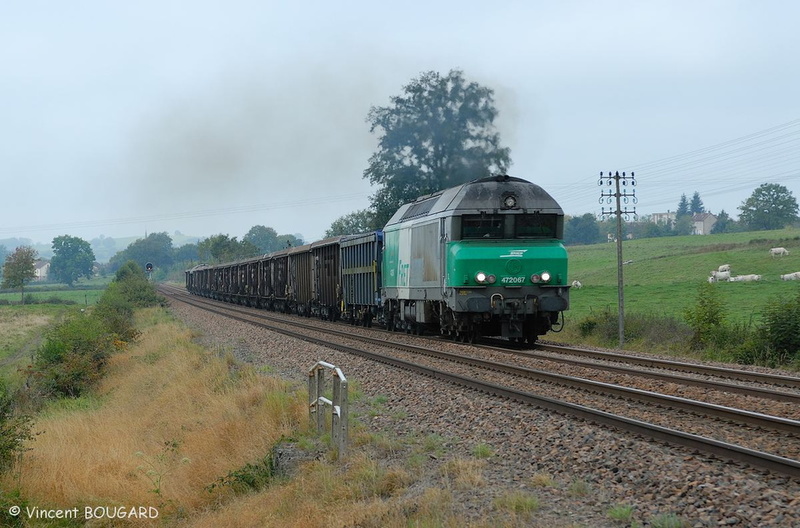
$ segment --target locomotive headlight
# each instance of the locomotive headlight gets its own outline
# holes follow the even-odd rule
[[[476,281],[479,283],[485,283],[487,280],[487,275],[483,272],[478,272],[475,277]]]
[[[543,282],[549,282],[551,278],[551,276],[548,271],[547,273],[546,271],[541,274],[541,278]]]
[[[487,280],[490,284],[494,284],[496,281],[496,276],[492,274],[488,276]]]
[[[537,274],[533,274],[532,276],[531,274],[531,282],[535,283],[539,283],[541,280],[541,276]]]

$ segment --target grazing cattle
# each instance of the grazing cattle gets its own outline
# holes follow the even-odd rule
[[[785,256],[789,254],[789,251],[783,247],[775,247],[777,248],[772,248],[768,251],[773,258],[777,256]]]
[[[800,280],[800,272],[796,272],[792,273],[783,275],[780,275],[781,280],[787,281],[790,280]]]
[[[731,268],[729,264],[726,264],[719,266],[718,271],[721,272],[730,272],[731,270]]]
[[[731,274],[730,271],[718,271],[714,270],[712,271],[711,272],[711,276],[717,280],[727,280],[731,278]]]
[[[573,280],[571,284],[573,288],[577,288],[578,289],[582,288],[582,284],[581,282],[577,280]]]
[[[761,279],[761,275],[753,274],[746,275],[740,275],[732,277],[729,279],[729,282],[743,282],[758,281]]]

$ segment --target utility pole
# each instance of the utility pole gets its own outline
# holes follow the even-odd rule
[[[622,214],[627,221],[631,214],[636,215],[635,209],[628,210],[627,205],[630,198],[634,205],[638,202],[634,188],[630,193],[626,191],[620,191],[620,181],[624,187],[629,184],[634,187],[636,183],[633,171],[629,177],[623,172],[621,176],[617,170],[613,175],[610,170],[606,177],[601,171],[598,185],[602,187],[606,183],[608,187],[612,187],[612,182],[615,182],[615,190],[601,190],[600,205],[605,200],[607,204],[612,204],[612,196],[616,201],[616,209],[601,209],[601,216],[616,215],[617,220],[616,241],[618,274],[618,319],[619,347],[622,348],[624,344],[624,313],[622,239]],[[622,202],[627,206],[623,211]]]

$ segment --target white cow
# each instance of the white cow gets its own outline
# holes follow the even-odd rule
[[[573,288],[579,289],[582,288],[582,284],[581,282],[577,280],[573,280],[571,284]]]
[[[783,247],[775,247],[777,248],[772,248],[768,251],[773,258],[777,256],[785,256],[789,254],[789,251]]]
[[[762,275],[752,274],[746,275],[740,275],[729,278],[729,282],[744,282],[757,281],[761,280]]]
[[[719,266],[718,271],[721,272],[730,272],[731,270],[731,268],[729,264],[726,264]]]
[[[781,280],[787,281],[790,280],[800,280],[800,272],[795,272],[789,274],[781,275]]]
[[[727,280],[731,278],[731,274],[730,271],[718,271],[714,270],[712,271],[711,272],[711,276],[717,280]]]

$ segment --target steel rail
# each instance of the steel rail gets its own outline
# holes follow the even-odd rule
[[[776,375],[729,368],[694,364],[690,363],[609,352],[572,347],[537,343],[535,347],[542,350],[612,361],[617,361],[651,367],[713,376],[776,385],[783,385],[789,387],[800,388],[800,377],[785,375]]]
[[[600,364],[562,356],[554,356],[536,353],[532,351],[486,345],[478,345],[500,352],[520,355],[527,357],[599,370],[603,370],[627,375],[657,379],[664,381],[743,394],[778,401],[800,403],[800,393],[789,392],[762,387],[746,386],[720,381],[706,380],[673,374],[641,370],[627,367],[607,364]],[[661,363],[671,363],[677,365],[688,366],[692,365],[678,362],[669,362],[662,360],[654,360],[647,365],[648,358],[611,353],[612,361],[626,362],[628,357],[634,358],[630,363],[657,368],[670,368],[660,366]],[[597,355],[596,359],[610,359],[602,356],[604,352],[588,351],[587,356]],[[768,383],[767,375],[761,375],[759,383]],[[781,385],[784,378],[795,379],[787,376],[779,376],[777,383]],[[703,372],[698,369],[695,373],[719,376],[708,372]],[[565,348],[566,353],[584,349]],[[548,350],[561,351],[562,349],[548,346]],[[733,369],[720,369],[732,372],[746,372]],[[756,381],[743,379],[743,381]],[[713,369],[717,367],[707,367]],[[723,376],[728,378],[733,376]]]
[[[702,451],[723,459],[746,463],[753,466],[788,475],[794,478],[800,478],[800,461],[754,450],[708,438],[616,415],[581,405],[565,402],[447,372],[434,368],[328,341],[273,326],[266,323],[228,313],[233,310],[226,308],[220,309],[204,306],[200,303],[179,299],[180,301],[229,318],[268,329],[285,335],[344,352],[354,354],[375,361],[419,373],[434,378],[489,394],[587,420],[644,436],[653,439]]]
[[[706,380],[674,374],[640,370],[623,366],[593,363],[567,357],[545,355],[527,350],[499,347],[488,345],[489,349],[504,353],[510,353],[527,357],[598,370],[603,370],[620,374],[655,379],[668,382],[742,394],[750,396],[773,400],[800,404],[800,393],[794,393],[762,387],[744,386],[717,380]],[[662,364],[688,366],[692,365],[671,361],[645,358],[638,356],[630,356],[635,359],[632,363],[657,368]],[[600,358],[604,358],[604,352],[544,345],[544,347],[553,351],[572,351],[587,352],[587,357],[593,354]],[[746,374],[758,374],[732,369],[724,369],[716,367],[707,367],[708,371],[742,372]],[[607,354],[615,360],[625,361],[629,356],[614,353]],[[769,379],[769,375],[759,374],[761,382]],[[213,304],[219,301],[207,300],[202,302]],[[382,343],[387,342],[373,338],[373,342]],[[786,376],[780,376],[779,379],[796,379]],[[189,295],[186,291],[181,291],[181,295]],[[419,346],[417,351],[427,350]],[[290,323],[299,326],[304,323]],[[262,317],[269,318],[270,316],[262,314]],[[361,339],[370,339],[363,335]],[[700,369],[707,369],[700,364]],[[272,320],[280,320],[273,317]],[[403,345],[397,342],[397,346]]]
[[[332,329],[321,330],[313,325],[292,321],[285,324],[324,332],[362,341],[453,361],[564,386],[568,386],[592,392],[613,394],[618,396],[708,415],[713,417],[745,423],[755,426],[781,430],[795,434],[800,434],[800,422],[794,420],[668,395],[570,376],[551,373],[545,371],[496,362],[491,362],[467,356],[445,352],[399,342],[357,335]],[[712,382],[668,374],[654,373],[653,377],[677,383],[687,380],[686,384],[699,385],[703,387],[734,392],[731,387],[742,387],[722,382]],[[784,397],[787,393],[765,389],[748,389],[744,393],[748,395],[759,395],[764,393],[770,396]],[[599,368],[640,377],[640,371],[624,367],[608,366],[603,365]],[[256,317],[275,321],[284,322],[282,319],[259,313],[254,313],[245,309],[227,308],[242,313],[248,313]],[[551,360],[550,356],[542,356],[528,352],[518,352],[527,357],[541,357]],[[552,358],[556,362],[573,364],[576,360]],[[215,306],[214,302],[197,300]],[[595,363],[589,363],[587,367],[595,367]],[[577,360],[579,366],[585,364]],[[800,395],[796,396],[800,402]],[[501,351],[508,352],[507,348]]]

